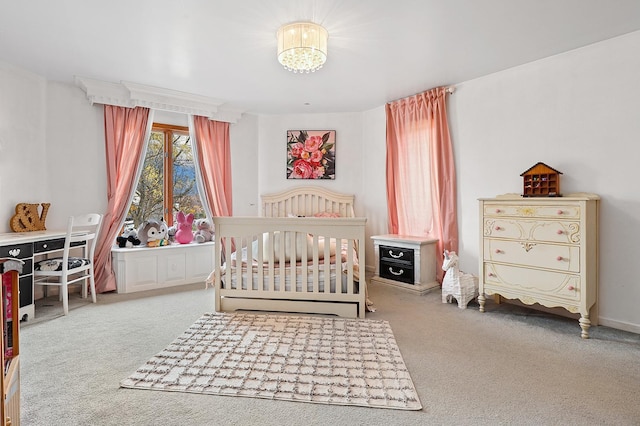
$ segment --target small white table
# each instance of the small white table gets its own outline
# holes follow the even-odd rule
[[[436,277],[437,258],[436,253],[436,244],[438,240],[414,236],[391,234],[372,236],[376,259],[376,266],[375,275],[370,281],[395,286],[421,295],[439,287]]]

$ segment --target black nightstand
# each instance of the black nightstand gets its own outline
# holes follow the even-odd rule
[[[373,236],[376,259],[376,272],[371,281],[395,286],[421,294],[425,293],[435,288],[439,288],[439,284],[436,280],[436,244],[438,240],[412,236],[389,234],[387,235]]]

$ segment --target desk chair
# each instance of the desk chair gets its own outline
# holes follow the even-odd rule
[[[49,258],[36,262],[34,266],[34,284],[46,286],[57,286],[61,288],[59,294],[63,304],[64,315],[68,315],[68,286],[82,281],[82,297],[87,298],[87,279],[91,290],[92,302],[96,304],[96,295],[94,275],[94,258],[95,246],[101,226],[102,214],[88,214],[79,216],[71,216],[68,221],[67,232],[62,250],[62,257]],[[70,255],[70,250],[82,250],[82,257],[74,257]]]

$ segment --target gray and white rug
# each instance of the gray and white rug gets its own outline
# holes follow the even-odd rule
[[[388,322],[376,320],[236,313],[228,314],[221,313],[204,315],[165,349],[153,357],[129,377],[121,381],[121,387],[130,388],[263,398],[317,403],[411,410],[421,410],[421,404]]]

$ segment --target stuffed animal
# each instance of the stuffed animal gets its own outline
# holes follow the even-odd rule
[[[195,220],[196,230],[194,234],[194,238],[197,243],[202,243],[213,240],[213,233],[211,229],[211,225],[209,221],[205,218]]]
[[[176,217],[177,221],[177,231],[175,237],[176,241],[181,244],[190,244],[193,240],[193,227],[194,215],[190,213],[186,215],[181,211],[179,211]]]
[[[126,231],[120,236],[117,237],[116,240],[118,247],[123,248],[130,248],[135,246],[139,246],[141,243],[140,239],[138,239],[136,229],[131,229],[133,230]]]
[[[170,243],[174,243],[175,241],[175,237],[177,230],[175,226],[171,226],[170,228],[169,226],[167,233],[167,237]]]
[[[170,242],[166,239],[167,235],[167,229],[166,225],[163,221],[159,221],[152,219],[150,219],[143,222],[138,229],[138,238],[140,239],[141,243],[149,247],[155,247],[168,245]]]

